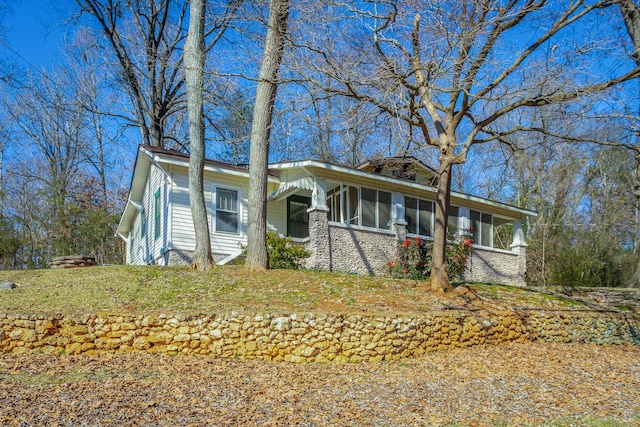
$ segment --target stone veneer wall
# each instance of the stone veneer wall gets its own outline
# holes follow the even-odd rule
[[[461,280],[468,282],[486,282],[497,283],[516,286],[525,286],[526,258],[526,251],[525,247],[519,247],[513,252],[486,249],[474,246],[470,257],[467,262],[467,268]]]
[[[562,343],[640,344],[640,316],[631,313],[579,311],[545,312],[537,311],[514,311],[492,312],[489,318],[465,311],[447,311],[400,317],[383,317],[360,315],[244,315],[233,313],[226,315],[170,316],[122,315],[54,316],[56,317],[0,314],[0,351],[13,353],[34,352],[49,354],[67,354],[141,351],[155,353],[206,355],[215,357],[297,362],[351,362],[393,360],[421,355],[426,352],[479,345],[490,345],[518,342],[544,341]]]
[[[381,274],[385,272],[385,266],[387,262],[397,259],[398,243],[398,238],[395,234],[351,228],[342,226],[329,225],[328,230],[329,239],[330,271],[364,274]]]

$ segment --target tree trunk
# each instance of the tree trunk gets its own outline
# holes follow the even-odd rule
[[[634,47],[634,51],[632,55],[639,66],[640,64],[640,10],[633,0],[619,0],[618,3],[630,38]],[[635,160],[635,167],[633,177],[633,190],[636,197],[636,203],[640,202],[640,152],[636,151],[634,158]],[[640,287],[640,259],[634,273],[625,286],[636,288]],[[640,143],[640,133],[636,133],[636,150]],[[634,252],[637,251],[637,242],[638,238],[636,229],[636,235],[634,248]],[[636,211],[636,221],[638,221],[637,209]],[[637,112],[640,114],[640,110]]]
[[[196,241],[194,256],[194,263],[197,270],[203,271],[207,270],[213,266],[209,230],[203,185],[203,178],[205,143],[204,138],[203,88],[204,74],[204,21],[206,6],[206,0],[191,0],[190,21],[187,39],[185,44],[184,57],[188,115],[190,146],[191,150],[189,164],[189,195]]]
[[[251,133],[249,168],[249,187],[248,204],[247,255],[245,267],[251,269],[268,269],[268,257],[266,245],[266,215],[267,175],[269,143],[273,109],[278,85],[278,73],[282,58],[289,11],[289,0],[271,0],[269,20],[260,74],[256,92]]]
[[[432,257],[432,268],[429,280],[432,292],[448,292],[452,290],[447,271],[446,255],[447,237],[447,226],[450,203],[451,180],[452,164],[447,158],[440,160],[440,168],[435,207],[435,218],[434,237]]]
[[[629,35],[633,44],[634,48],[632,55],[637,63],[640,65],[640,9],[634,2],[634,0],[618,0],[618,4]]]

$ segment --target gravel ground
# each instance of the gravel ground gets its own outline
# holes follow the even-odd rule
[[[640,347],[629,346],[561,345],[539,343],[477,348],[427,354],[421,358],[392,362],[353,364],[296,364],[142,354],[88,356],[0,355],[0,425],[7,426],[233,426],[237,425],[298,426],[541,426],[640,426]]]

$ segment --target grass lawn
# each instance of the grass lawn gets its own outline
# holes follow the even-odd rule
[[[537,290],[487,284],[466,284],[471,291],[465,295],[436,295],[419,287],[415,281],[376,276],[363,276],[311,271],[271,270],[260,273],[246,271],[240,266],[223,266],[205,273],[179,267],[133,266],[110,266],[73,269],[50,269],[19,271],[0,271],[0,282],[9,281],[18,285],[14,290],[0,291],[0,313],[38,314],[135,313],[153,314],[158,313],[183,314],[237,312],[279,314],[313,312],[380,315],[400,315],[455,308],[474,308],[490,306],[495,309],[540,308],[584,309],[589,306],[578,298]]]

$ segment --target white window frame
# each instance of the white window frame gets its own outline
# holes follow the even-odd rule
[[[213,185],[212,198],[212,209],[213,217],[211,223],[212,232],[229,235],[240,236],[243,234],[242,209],[242,194],[240,188],[226,185]],[[232,191],[236,193],[236,211],[237,217],[236,232],[231,231],[217,230],[217,219],[218,215],[217,198],[218,190]],[[224,212],[233,212],[224,210]]]
[[[330,195],[327,196],[329,200],[327,205],[331,207],[331,211],[335,213],[335,205],[334,200],[340,199],[340,208],[336,215],[338,221],[329,220],[350,227],[357,227],[371,230],[388,231],[392,231],[393,217],[393,192],[378,189],[364,186],[360,186],[349,184],[340,183],[340,184],[327,192],[332,191]],[[362,187],[375,192],[375,208],[374,217],[375,226],[366,226],[362,225],[363,214],[362,205]],[[387,227],[380,226],[380,199],[379,195],[381,191],[389,194],[389,223]],[[352,211],[350,197],[346,197],[346,191],[349,187],[357,190],[357,217],[347,220],[346,216]],[[350,221],[354,219],[358,220],[355,223]]]
[[[473,230],[474,236],[477,236],[475,245],[489,248],[493,248],[493,243],[494,221],[494,215],[486,212],[470,209],[469,212],[469,223],[472,225],[473,221],[471,212],[479,213],[479,227]],[[483,219],[485,215],[489,215],[491,218],[489,225],[489,245],[483,245],[482,242],[483,238],[482,231],[482,224],[484,224]]]
[[[408,224],[407,215],[407,211],[406,198],[412,198],[417,201],[416,208],[416,214],[415,223],[416,233],[412,233],[407,230],[410,235],[422,236],[421,237],[433,238],[434,229],[435,223],[435,200],[424,199],[410,195],[403,195],[404,213],[404,219]],[[430,213],[431,213],[429,226],[431,231],[432,235],[424,235],[419,233],[420,229],[420,201],[431,203],[431,208]]]

